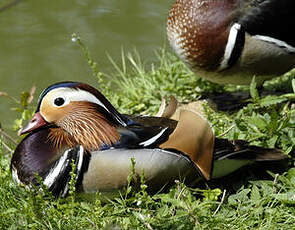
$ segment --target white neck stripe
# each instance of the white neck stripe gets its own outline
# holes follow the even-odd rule
[[[66,159],[67,161],[68,154],[70,150],[67,150],[61,157],[56,165],[51,169],[50,170],[48,174],[44,180],[43,182],[44,186],[45,184],[49,189],[55,181],[58,176],[62,170],[63,170],[66,165],[65,164]]]
[[[228,67],[228,63],[230,59],[232,53],[236,44],[236,41],[238,33],[241,28],[241,25],[237,23],[236,23],[231,27],[230,31],[227,44],[226,45],[225,52],[221,64],[220,62],[219,70],[222,70],[227,68]]]

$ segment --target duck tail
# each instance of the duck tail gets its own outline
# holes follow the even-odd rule
[[[281,150],[274,148],[266,148],[255,146],[251,146],[247,141],[237,140],[231,141],[224,139],[215,138],[214,155],[214,163],[213,178],[218,178],[229,174],[245,166],[250,165],[255,163],[270,162],[279,162],[287,159],[287,155]]]
[[[256,146],[249,145],[249,143],[245,141],[241,140],[235,140],[231,141],[224,139],[215,138],[214,160],[221,160],[225,158],[231,159],[235,159],[257,161],[277,161],[282,160],[287,158],[287,157],[282,150],[274,148],[267,148]]]
[[[255,156],[255,161],[279,161],[287,158],[287,157],[283,152],[282,150],[276,149],[267,148],[251,146],[248,146],[249,151],[256,153]]]

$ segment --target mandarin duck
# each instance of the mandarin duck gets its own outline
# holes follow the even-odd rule
[[[20,130],[20,134],[28,133],[16,148],[11,161],[11,168],[13,179],[19,183],[29,186],[33,184],[38,185],[37,174],[42,178],[44,183],[55,196],[64,196],[68,193],[73,161],[77,177],[76,190],[88,193],[99,191],[108,194],[123,190],[127,184],[127,178],[130,173],[131,158],[135,161],[134,169],[137,176],[143,172],[150,192],[155,192],[174,183],[177,178],[183,180],[190,186],[203,179],[207,180],[224,176],[246,165],[259,161],[278,161],[284,159],[285,155],[279,150],[250,146],[244,141],[231,141],[214,137],[212,129],[208,122],[194,111],[182,110],[178,121],[162,117],[129,116],[120,114],[98,90],[86,84],[74,82],[61,82],[53,85],[44,90],[39,98],[37,109],[31,121]]]
[[[264,81],[283,74],[293,68],[295,63],[295,35],[291,32],[295,25],[295,0],[176,0],[169,12],[167,27],[167,31],[168,39],[172,47],[181,60],[185,62],[189,68],[200,76],[210,81],[222,84],[228,84],[245,85],[250,84],[252,77],[256,76],[257,84],[261,85]]]

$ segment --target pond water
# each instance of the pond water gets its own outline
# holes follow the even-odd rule
[[[174,0],[163,1],[155,0],[69,0],[65,1],[55,0],[20,0],[20,2],[10,8],[0,12],[0,91],[4,91],[15,97],[19,97],[21,91],[28,91],[35,83],[37,87],[36,96],[46,87],[55,82],[69,80],[86,82],[95,86],[96,82],[91,73],[79,46],[71,41],[71,33],[78,33],[89,49],[94,59],[98,64],[101,71],[110,73],[114,71],[107,57],[107,53],[115,60],[119,61],[122,47],[127,53],[135,48],[146,63],[157,62],[155,51],[167,44],[165,27],[168,11]],[[6,98],[0,97],[0,122],[5,129],[10,129],[17,114],[9,109],[15,105]]]

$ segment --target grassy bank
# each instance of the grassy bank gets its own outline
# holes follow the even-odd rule
[[[48,194],[35,193],[29,192],[13,183],[9,169],[11,155],[0,144],[0,229],[141,229],[253,229],[289,229],[294,226],[295,218],[295,170],[293,161],[285,168],[284,172],[276,175],[270,172],[268,177],[261,179],[255,168],[235,174],[235,178],[246,178],[230,183],[233,177],[216,182],[216,185],[202,185],[205,189],[190,189],[179,183],[172,188],[169,193],[151,196],[145,192],[145,185],[141,185],[141,191],[132,193],[104,204],[98,199],[99,194],[90,201],[77,196],[73,193],[65,199],[54,199]],[[99,88],[121,113],[155,114],[159,108],[162,97],[173,95],[180,101],[184,103],[196,100],[200,95],[209,94],[215,91],[233,91],[236,87],[223,88],[199,79],[172,55],[162,52],[158,53],[159,59],[157,66],[151,66],[145,69],[138,55],[123,54],[121,63],[114,63],[114,71],[111,75],[100,73],[96,64],[91,58],[86,48],[80,43],[83,49],[94,76],[98,79],[98,83],[95,87]],[[290,99],[295,97],[292,90],[291,83],[292,76],[288,75],[283,78],[269,83],[265,88],[288,87],[291,93],[278,96],[271,96],[260,98],[254,84],[250,88],[252,98],[247,106],[237,112],[229,114],[222,112],[213,111],[209,106],[204,106],[208,119],[214,127],[216,135],[221,135],[226,138],[245,139],[256,145],[267,147],[276,147],[282,149],[294,159],[295,140],[294,127],[294,113],[290,104]]]

